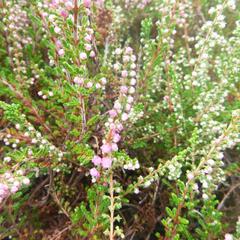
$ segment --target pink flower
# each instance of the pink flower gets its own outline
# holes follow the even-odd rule
[[[91,42],[92,38],[91,35],[87,34],[84,39],[85,41],[90,42]]]
[[[112,159],[108,157],[104,157],[103,159],[102,157],[102,167],[105,169],[110,168],[112,164]]]
[[[127,47],[125,51],[127,55],[128,54],[130,54],[134,51],[133,50],[131,47]]]
[[[8,186],[4,184],[0,183],[0,197],[4,198],[5,197],[8,195]]]
[[[114,104],[114,108],[117,110],[120,110],[122,107],[121,102],[120,104],[117,100]]]
[[[10,191],[12,192],[10,193],[15,193],[19,190],[18,187],[13,185],[14,186],[12,186]]]
[[[75,84],[82,85],[84,81],[84,79],[79,77],[75,77],[73,81],[74,81]]]
[[[117,151],[118,149],[118,145],[116,143],[112,143],[111,147],[113,151]]]
[[[112,150],[111,145],[108,143],[104,144],[101,146],[101,149],[103,154],[110,153]]]
[[[123,130],[123,126],[120,122],[117,126],[117,129],[119,132]]]
[[[86,8],[90,8],[91,4],[91,0],[83,0],[83,3]]]
[[[99,7],[103,7],[104,3],[104,0],[96,0],[96,5]]]
[[[130,103],[132,103],[134,100],[132,96],[128,96],[127,102]]]
[[[226,234],[225,235],[225,239],[223,240],[233,240],[233,235],[228,233]]]
[[[93,85],[93,83],[92,82],[88,82],[87,84],[87,88],[91,88]]]
[[[117,143],[118,142],[120,141],[121,137],[118,133],[115,133],[113,136],[113,142]]]
[[[23,180],[23,184],[28,185],[30,184],[30,180],[28,178],[24,178]]]
[[[126,56],[123,56],[123,62],[126,63],[130,61],[130,57],[128,55],[124,55]]]
[[[99,166],[100,165],[102,161],[101,157],[100,157],[96,155],[95,155],[92,160],[93,164],[97,166]]]
[[[81,60],[86,60],[87,58],[87,54],[85,52],[81,52],[80,55],[79,55]]]
[[[136,83],[136,79],[134,78],[133,77],[130,81],[131,86],[132,85],[135,85]]]
[[[131,71],[130,74],[131,77],[135,77],[136,75],[136,71]]]
[[[126,78],[128,75],[128,71],[127,70],[123,70],[121,74],[123,78]]]
[[[62,31],[61,30],[60,28],[56,26],[54,29],[54,32],[58,34]]]
[[[59,51],[58,49],[58,54],[59,56],[63,56],[65,53],[64,49],[60,49]]]
[[[96,55],[94,51],[91,51],[90,53],[90,57],[94,58]]]
[[[51,4],[53,8],[54,7],[58,7],[57,6],[59,3],[59,1],[57,0],[52,0]]]
[[[129,89],[129,93],[131,94],[135,93],[135,88],[131,86]]]
[[[168,96],[164,96],[163,100],[164,99],[167,103],[169,101],[170,97]]]
[[[113,118],[117,116],[117,112],[116,111],[112,109],[112,110],[109,111],[109,114],[111,118]]]
[[[105,85],[107,83],[107,79],[104,77],[103,77],[100,79],[102,84]]]
[[[127,113],[123,113],[121,119],[123,120],[121,121],[126,121],[128,118],[129,117]]]
[[[92,48],[90,44],[85,44],[85,49],[86,51],[90,51]]]
[[[131,105],[127,103],[125,107],[126,111],[130,111],[131,109]]]
[[[65,7],[66,7],[68,11],[69,9],[69,11],[73,9],[73,7],[74,7],[72,2],[70,1],[69,1],[65,3]]]
[[[61,48],[62,46],[62,44],[60,40],[56,40],[56,42],[55,43],[57,48]]]
[[[120,90],[122,94],[123,92],[125,95],[128,91],[128,87],[126,86],[121,86]]]
[[[119,48],[118,47],[115,51],[116,56],[117,55],[120,55],[122,52],[123,51]]]
[[[60,13],[63,18],[67,18],[68,16],[68,12],[64,10],[62,10],[61,13]]]
[[[99,178],[100,176],[100,174],[96,168],[92,168],[91,170],[90,168],[90,175],[95,178]]]

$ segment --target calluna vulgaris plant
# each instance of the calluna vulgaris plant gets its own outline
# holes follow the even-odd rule
[[[240,239],[240,210],[239,206],[240,174],[239,150],[240,130],[240,1],[235,0],[82,0],[0,0],[0,239],[83,239],[104,240],[131,239],[188,240]]]

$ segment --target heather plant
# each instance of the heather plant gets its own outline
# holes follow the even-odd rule
[[[232,240],[239,239],[240,233],[239,185],[240,99],[240,2],[232,0],[200,1],[170,0],[95,0],[0,0],[0,178],[0,239],[127,239],[192,240],[219,239]]]

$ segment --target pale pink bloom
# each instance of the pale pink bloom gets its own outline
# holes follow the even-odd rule
[[[74,80],[73,80],[75,84],[82,85],[84,81],[84,79],[79,77],[74,77]]]
[[[64,49],[60,49],[59,51],[58,49],[58,54],[59,56],[63,56],[65,53]]]
[[[121,74],[123,78],[126,78],[128,75],[128,71],[127,70],[123,70]]]
[[[101,146],[101,149],[103,154],[110,153],[112,150],[111,145],[108,143],[104,144]]]
[[[109,111],[109,114],[111,118],[113,118],[117,116],[117,112],[116,111],[112,109],[112,110]]]
[[[106,169],[111,167],[112,163],[112,159],[108,157],[104,157],[103,159],[102,157],[102,167]]]
[[[125,95],[128,91],[128,87],[126,86],[121,86],[120,90],[122,94],[123,92]]]
[[[130,57],[128,55],[124,55],[126,56],[123,56],[123,62],[126,63],[130,61]]]
[[[117,126],[117,129],[119,132],[123,130],[123,126],[120,122]]]
[[[136,64],[134,63],[132,63],[130,67],[132,68],[130,69],[135,69],[136,68]]]
[[[18,187],[13,185],[10,190],[12,194],[13,193],[15,193],[20,189]]]
[[[8,195],[8,186],[4,184],[0,183],[0,197],[4,198],[5,197]]]
[[[58,34],[62,31],[61,30],[60,28],[56,26],[54,29],[54,32]]]
[[[74,7],[72,2],[70,1],[69,1],[65,3],[65,7],[66,7],[68,11],[69,9],[69,11],[73,9],[73,7]]]
[[[131,94],[135,93],[135,88],[131,86],[129,89],[129,93]]]
[[[130,83],[133,87],[136,83],[136,80],[137,79],[133,78],[130,80]]]
[[[112,146],[111,147],[113,151],[117,151],[118,149],[118,145],[116,143],[112,143]]]
[[[122,106],[117,100],[114,104],[114,108],[118,110],[122,108]]]
[[[52,6],[53,7],[57,7],[59,3],[59,0],[52,0],[51,4]]]
[[[30,184],[30,180],[28,178],[24,178],[23,180],[23,184],[28,185]]]
[[[87,88],[92,88],[93,84],[92,82],[88,82],[87,84]]]
[[[134,51],[133,50],[131,47],[127,47],[125,51],[127,55],[128,54],[130,54]]]
[[[117,126],[113,123],[110,124],[110,129],[114,130],[116,127]]]
[[[107,79],[104,77],[102,79],[101,77],[101,82],[104,86],[107,82]]]
[[[87,54],[85,52],[81,52],[80,55],[79,55],[81,60],[86,60],[87,58]]]
[[[13,184],[14,186],[19,187],[20,187],[20,182],[18,181],[14,181]]]
[[[95,178],[99,178],[100,176],[100,174],[96,168],[92,168],[91,170],[90,168],[90,175]]]
[[[137,56],[133,55],[132,54],[131,59],[134,63],[136,61],[136,57]]]
[[[128,96],[127,102],[130,103],[132,103],[134,100],[132,96]]]
[[[122,121],[126,121],[128,118],[129,117],[127,113],[123,113],[121,117]]]
[[[131,109],[131,105],[127,103],[125,107],[126,111],[130,111]]]
[[[115,54],[120,55],[122,51],[120,48],[118,48],[115,50]]]
[[[164,100],[167,101],[169,101],[170,97],[168,96],[164,96]]]
[[[114,70],[117,71],[120,69],[120,65],[117,63],[116,62],[113,66]]]
[[[91,0],[83,0],[83,3],[86,8],[90,8],[91,4]]]
[[[91,42],[92,38],[91,35],[87,34],[84,39],[85,41],[90,42]]]
[[[92,48],[93,47],[89,44],[85,44],[85,49],[86,51],[90,51]]]
[[[96,82],[96,87],[97,89],[101,88],[101,84],[97,83]]]
[[[227,233],[226,235],[225,233],[225,239],[223,240],[233,240],[234,239],[232,234]]]
[[[118,133],[115,133],[113,136],[113,142],[117,143],[118,142],[120,141],[121,137]]]
[[[93,58],[96,56],[95,52],[93,51],[90,52],[90,57]]]
[[[60,13],[63,18],[67,18],[68,16],[68,12],[64,10],[62,10],[61,13]]]
[[[131,77],[135,77],[136,76],[136,72],[135,71],[131,71],[130,74]]]
[[[102,161],[101,157],[95,155],[92,160],[92,161],[94,165],[99,166],[100,165]]]
[[[56,42],[55,43],[57,48],[61,48],[62,46],[62,44],[60,40],[56,40]]]
[[[99,7],[103,7],[104,3],[104,0],[96,0],[96,5]]]

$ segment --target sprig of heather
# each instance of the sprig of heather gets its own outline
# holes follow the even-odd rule
[[[102,141],[102,145],[100,148],[100,155],[95,155],[92,161],[95,166],[100,167],[104,169],[108,169],[112,167],[113,158],[112,153],[118,151],[118,143],[121,139],[121,133],[124,129],[123,123],[127,121],[129,117],[129,114],[132,108],[134,101],[135,86],[137,82],[136,77],[136,57],[133,53],[133,49],[131,47],[127,47],[123,49],[118,48],[114,51],[117,59],[121,60],[122,64],[118,62],[113,65],[114,70],[116,71],[116,75],[119,79],[120,83],[119,95],[117,99],[114,103],[112,109],[108,111],[109,116],[105,125],[105,136]],[[93,168],[89,171],[93,178],[93,181],[100,177],[100,172],[95,168]]]

